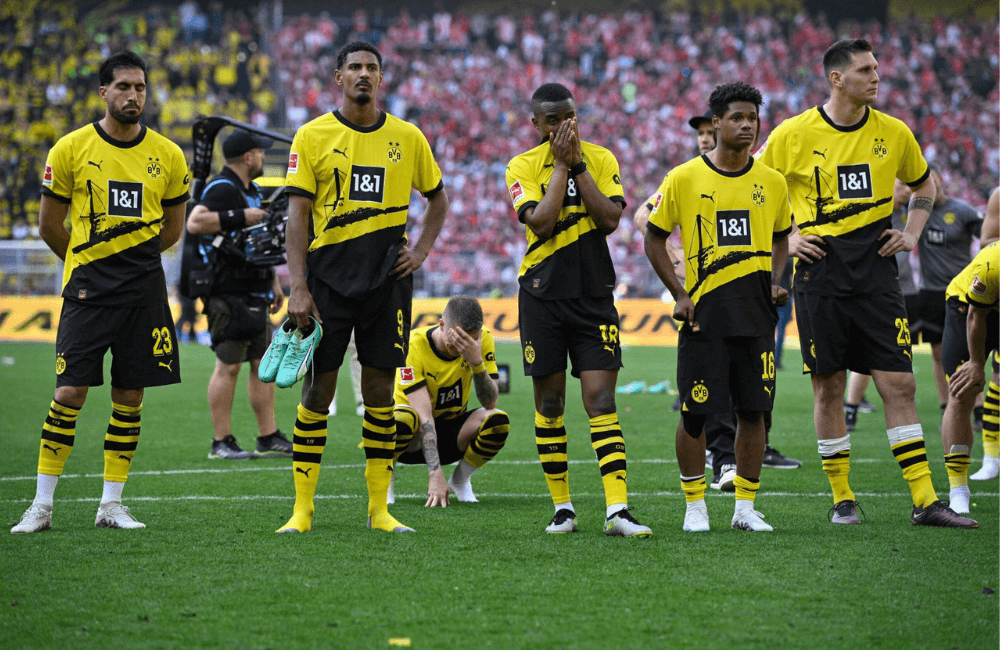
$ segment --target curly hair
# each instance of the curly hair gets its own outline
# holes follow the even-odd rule
[[[378,49],[373,45],[365,41],[356,40],[344,45],[338,52],[337,57],[336,70],[342,70],[347,58],[350,53],[361,51],[371,52],[376,58],[381,69],[383,65],[382,57]]]
[[[763,102],[761,92],[754,87],[741,81],[716,86],[709,99],[709,106],[713,115],[721,118],[729,108],[730,104],[734,102],[748,102],[754,104],[759,109]]]

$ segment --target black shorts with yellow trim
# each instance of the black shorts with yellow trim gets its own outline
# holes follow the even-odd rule
[[[912,354],[907,312],[902,294],[897,290],[881,294],[835,297],[797,291],[795,298],[795,309],[804,368],[802,373],[831,374],[847,369],[868,375],[873,370],[896,372],[912,372]]]
[[[458,436],[463,426],[474,411],[466,411],[456,417],[448,418],[435,418],[434,424],[437,436],[439,457],[442,466],[454,463],[461,459],[464,454],[464,450],[460,449],[458,443]],[[404,452],[397,460],[401,463],[411,465],[427,464],[422,449]],[[415,436],[419,436],[419,432],[415,432]]]
[[[353,331],[355,336],[359,363],[363,366],[382,369],[394,369],[406,365],[412,308],[413,274],[398,280],[391,276],[381,287],[362,299],[350,298],[340,295],[314,276],[308,278],[310,292],[322,319],[323,335],[314,355],[312,367],[314,372],[321,373],[337,370],[342,364]]]
[[[913,340],[925,343],[936,344],[942,342],[946,316],[946,297],[944,291],[922,290],[918,293],[918,310],[919,330],[911,326],[911,336]]]
[[[579,378],[581,372],[595,370],[617,370],[623,367],[619,333],[619,316],[612,297],[584,297],[573,299],[542,300],[521,289],[518,296],[520,333],[525,376],[544,377],[565,371],[567,367],[567,353],[572,364],[572,376]]]
[[[164,300],[141,306],[103,306],[64,300],[58,329],[56,345],[56,386],[99,386],[104,383],[103,370],[105,356],[108,350],[112,352],[111,385],[116,389],[137,390],[149,387],[180,383],[179,352],[177,347],[173,319],[169,304]]]
[[[775,368],[774,361],[775,341],[773,336],[749,337],[731,337],[707,339],[681,329],[678,342],[677,381],[679,393],[683,401],[683,410],[701,415],[730,412],[731,404],[736,411],[768,412],[772,410],[775,390]]]
[[[963,364],[971,358],[968,346],[967,330],[968,304],[954,297],[947,300],[943,339],[941,353],[942,368],[948,379]],[[990,351],[995,351],[1000,345],[1000,323],[994,311],[987,317],[987,332],[984,349],[984,356],[988,357]],[[996,354],[992,362],[996,363]]]

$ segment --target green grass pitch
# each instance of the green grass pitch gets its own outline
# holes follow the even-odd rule
[[[863,526],[833,526],[826,521],[832,498],[816,452],[809,381],[795,370],[780,371],[772,445],[803,462],[801,470],[764,470],[757,505],[776,532],[756,535],[729,529],[733,496],[709,490],[710,534],[683,533],[683,506],[673,442],[677,419],[668,394],[618,395],[618,408],[628,448],[630,501],[635,516],[655,532],[650,539],[608,539],[601,533],[605,501],[576,381],[569,381],[566,424],[569,434],[570,484],[582,531],[553,537],[542,532],[553,511],[534,446],[531,385],[521,374],[517,346],[503,344],[498,359],[512,365],[512,391],[499,404],[511,414],[512,430],[506,449],[472,479],[481,503],[425,510],[426,472],[419,466],[399,469],[393,515],[419,532],[411,536],[365,530],[366,503],[359,420],[352,411],[349,382],[344,372],[318,489],[313,533],[298,536],[273,534],[291,513],[293,491],[289,459],[237,463],[207,460],[211,431],[205,392],[214,357],[206,347],[185,344],[182,353],[183,384],[147,391],[142,420],[142,438],[123,500],[149,528],[137,531],[96,530],[92,523],[101,492],[102,442],[110,413],[108,385],[92,390],[77,426],[77,444],[57,491],[52,532],[14,536],[0,530],[0,648],[391,648],[390,640],[408,639],[411,648],[998,648],[998,484],[973,482],[973,513],[980,530],[917,529],[909,524],[910,493],[888,449],[879,398],[872,387],[868,396],[881,410],[860,416],[853,442],[851,483],[869,519]],[[0,348],[0,508],[11,526],[32,499],[40,430],[54,386],[54,346],[2,344]],[[948,490],[929,355],[916,355],[918,398],[936,489],[945,499]],[[674,348],[629,348],[619,383],[674,379]],[[256,429],[245,393],[245,369],[234,405],[233,428],[244,447],[251,446]],[[278,391],[278,423],[290,435],[299,387]],[[977,436],[971,469],[978,469],[983,449]],[[785,366],[796,368],[799,354],[791,349]]]

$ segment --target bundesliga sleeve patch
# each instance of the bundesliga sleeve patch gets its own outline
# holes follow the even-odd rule
[[[985,294],[987,289],[986,283],[977,276],[975,276],[970,289],[971,293],[981,296]]]
[[[53,174],[52,165],[45,165],[44,173],[43,178],[43,185],[47,187],[52,187]]]
[[[287,172],[288,174],[292,174],[297,173],[298,161],[298,154],[294,152],[290,152],[289,157]]]
[[[652,205],[653,206],[651,212],[656,213],[661,204],[663,197],[662,193],[658,192],[656,195]]]
[[[515,208],[520,200],[524,197],[524,192],[519,180],[512,185],[510,186],[509,191],[511,196],[512,202]]]
[[[400,370],[400,382],[406,384],[414,382],[414,371],[412,367],[401,367]]]

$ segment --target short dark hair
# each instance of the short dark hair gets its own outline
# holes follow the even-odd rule
[[[124,49],[115,53],[101,64],[99,71],[100,86],[109,86],[114,80],[114,74],[117,69],[138,69],[142,71],[144,76],[146,75],[146,63],[141,57],[131,50]]]
[[[738,81],[717,86],[712,93],[709,99],[709,104],[712,114],[721,118],[729,108],[730,104],[736,102],[748,102],[754,104],[759,109],[763,102],[761,92],[754,87],[742,81]]]
[[[382,57],[378,49],[372,44],[368,42],[359,40],[355,40],[343,46],[339,51],[337,55],[337,64],[336,69],[341,70],[346,62],[348,55],[354,52],[363,51],[372,53],[377,58],[380,70],[383,64]]]
[[[836,42],[828,48],[823,57],[824,74],[829,80],[829,76],[832,71],[841,69],[851,61],[855,53],[872,52],[872,46],[867,40],[860,38],[855,39],[844,39]]]
[[[450,322],[456,324],[467,332],[473,332],[479,330],[483,325],[483,314],[481,306],[477,299],[468,296],[460,295],[451,298],[447,303],[441,318],[447,317]]]
[[[531,106],[533,111],[537,111],[540,104],[546,102],[559,102],[574,99],[572,92],[562,84],[556,83],[546,83],[539,87],[533,94],[531,98]]]

